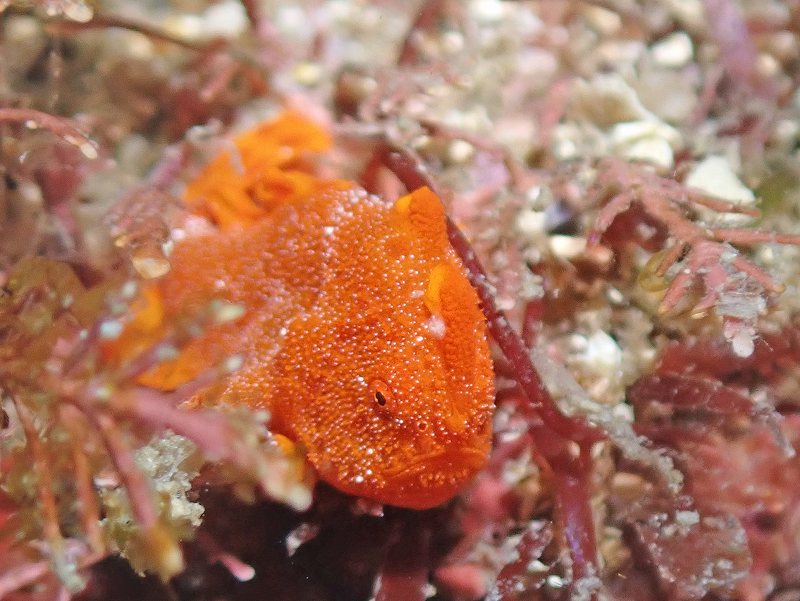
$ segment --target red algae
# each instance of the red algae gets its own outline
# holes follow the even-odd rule
[[[797,546],[787,536],[796,524],[798,503],[795,484],[799,462],[795,452],[798,436],[796,414],[785,405],[780,391],[788,384],[797,362],[795,355],[796,325],[779,334],[769,335],[757,342],[755,352],[748,358],[737,357],[720,341],[692,341],[667,347],[659,362],[656,374],[639,380],[631,390],[631,400],[641,408],[643,430],[654,440],[680,452],[680,463],[687,479],[687,488],[701,513],[709,513],[720,528],[716,537],[740,531],[739,540],[720,541],[729,549],[745,545],[752,564],[744,564],[737,590],[747,598],[758,598],[772,586],[768,573],[773,570],[788,574],[799,556]],[[643,401],[664,403],[664,409],[655,412],[642,405]],[[676,585],[685,585],[688,581],[684,574],[667,577]],[[653,564],[663,566],[663,558]]]

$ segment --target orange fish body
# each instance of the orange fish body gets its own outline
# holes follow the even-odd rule
[[[160,317],[166,323],[200,312],[214,298],[238,304],[246,311],[237,321],[212,326],[183,349],[178,357],[145,374],[142,383],[164,389],[175,388],[236,353],[245,357],[243,367],[203,395],[204,399],[270,411],[270,429],[298,443],[321,478],[342,491],[389,504],[419,509],[435,506],[452,497],[484,465],[490,448],[494,380],[484,321],[476,294],[446,236],[445,214],[440,200],[428,189],[420,189],[392,204],[338,182],[304,197],[273,205],[257,220],[189,236],[175,244],[169,274],[155,283],[148,294],[158,300]]]

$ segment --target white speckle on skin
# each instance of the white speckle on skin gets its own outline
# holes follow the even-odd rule
[[[227,358],[224,363],[224,370],[228,373],[232,373],[238,370],[243,366],[244,362],[244,357],[241,355],[234,355]]]
[[[446,327],[444,322],[441,317],[434,315],[429,318],[425,323],[425,326],[429,332],[432,336],[438,339],[442,339],[445,335],[446,331]]]
[[[242,304],[222,302],[213,307],[214,311],[214,318],[217,323],[225,323],[237,320],[246,313],[246,309]]]
[[[131,299],[135,296],[138,289],[138,284],[133,280],[125,282],[120,291],[123,298]]]
[[[122,333],[123,327],[121,322],[112,320],[113,321],[105,321],[101,324],[99,332],[100,338],[108,340],[111,339],[116,339]]]

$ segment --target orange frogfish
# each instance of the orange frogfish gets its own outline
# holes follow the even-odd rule
[[[179,355],[141,376],[143,385],[172,390],[237,353],[245,357],[242,368],[200,394],[201,403],[242,405],[270,412],[269,429],[297,443],[321,479],[342,491],[388,504],[420,509],[435,506],[454,496],[484,465],[490,448],[494,379],[484,319],[462,264],[448,242],[444,209],[437,196],[424,187],[390,204],[346,181],[317,178],[307,157],[325,149],[329,141],[323,129],[297,115],[287,113],[237,138],[235,150],[221,154],[188,188],[187,203],[192,211],[212,221],[203,232],[186,235],[174,243],[170,273],[144,288],[147,308],[134,320],[120,341],[133,345],[137,335],[151,339],[168,324],[198,313],[215,298],[244,307],[243,317],[229,323],[213,325],[181,349]]]

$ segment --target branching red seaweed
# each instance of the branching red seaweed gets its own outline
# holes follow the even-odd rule
[[[644,278],[662,278],[664,291],[658,307],[659,315],[681,310],[700,316],[713,310],[723,319],[726,335],[737,354],[745,356],[752,352],[756,321],[765,308],[760,294],[762,290],[773,294],[783,291],[783,286],[773,280],[767,272],[743,256],[730,243],[747,246],[761,243],[800,244],[800,236],[744,229],[703,227],[684,214],[694,207],[702,206],[717,212],[737,213],[754,217],[760,215],[757,210],[704,195],[673,180],[661,177],[643,168],[637,169],[617,161],[608,161],[600,165],[595,194],[602,208],[588,238],[588,245],[596,245],[618,217],[631,210],[634,204],[671,238],[671,243],[648,264]],[[692,294],[699,285],[703,291]]]
[[[41,111],[27,108],[13,108],[5,107],[0,109],[0,123],[12,123],[24,126],[29,129],[41,128],[49,130],[67,142],[79,148],[84,155],[90,159],[98,158],[97,144],[82,129],[70,120]]]
[[[478,293],[491,335],[511,365],[516,379],[538,417],[543,420],[545,427],[532,427],[533,436],[542,461],[553,479],[560,519],[572,561],[573,585],[590,578],[596,579],[598,573],[596,544],[592,513],[589,503],[588,476],[591,470],[591,462],[587,460],[592,444],[605,438],[601,431],[576,417],[567,417],[558,409],[543,384],[519,335],[513,329],[508,320],[495,304],[492,287],[484,270],[464,235],[452,221],[448,219],[448,234],[452,245],[463,261],[471,281]],[[421,162],[407,148],[387,145],[378,151],[387,165],[409,190],[425,185],[434,190],[438,187],[425,173]],[[577,444],[579,451],[573,454],[571,445]]]

